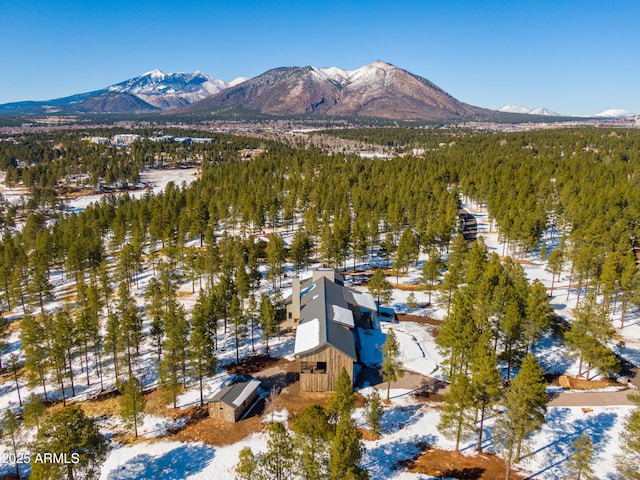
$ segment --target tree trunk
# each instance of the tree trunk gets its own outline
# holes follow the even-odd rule
[[[483,398],[482,405],[480,411],[480,421],[478,437],[477,450],[480,453],[482,453],[482,445],[483,431],[483,427],[485,416],[485,410],[486,402]]]

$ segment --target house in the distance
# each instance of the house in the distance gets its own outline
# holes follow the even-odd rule
[[[376,308],[375,302],[369,293],[359,292],[344,286],[342,276],[333,270],[320,269],[313,272],[313,276],[303,282],[298,279],[293,280],[291,301],[287,307],[288,320],[299,321],[296,331],[294,353],[300,363],[300,391],[305,392],[318,392],[333,391],[340,372],[344,366],[353,381],[357,375],[360,344],[356,327],[370,328]]]
[[[253,405],[258,395],[258,389],[261,383],[260,381],[247,375],[243,375],[235,379],[233,383],[218,391],[209,402],[209,416],[212,418],[220,418],[226,421],[234,423],[241,419],[243,415],[249,407]]]

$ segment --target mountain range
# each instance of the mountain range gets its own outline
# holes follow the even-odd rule
[[[562,116],[554,111],[541,107],[530,109],[522,105],[505,105],[498,110],[498,111],[502,112],[524,114],[534,115],[553,116]]]
[[[297,67],[278,67],[251,79],[241,78],[227,82],[210,77],[201,72],[168,74],[155,70],[117,84],[99,90],[51,100],[17,102],[0,105],[0,114],[57,114],[64,115],[87,114],[118,114],[163,113],[210,115],[233,112],[249,112],[274,116],[323,115],[341,117],[362,117],[401,120],[454,121],[474,119],[504,121],[519,121],[536,118],[529,115],[560,116],[551,110],[540,108],[531,110],[521,105],[506,105],[497,111],[474,106],[461,102],[427,79],[382,61],[376,62],[352,71],[337,68]]]
[[[0,106],[0,114],[32,113],[39,114],[50,114],[54,113],[65,114],[92,113],[121,114],[156,112],[184,106],[203,99],[245,80],[241,77],[228,83],[208,76],[202,72],[165,74],[157,69],[139,76],[99,90],[47,101],[33,101],[9,103]]]

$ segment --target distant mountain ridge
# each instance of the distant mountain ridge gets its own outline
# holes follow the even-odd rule
[[[0,113],[39,113],[43,114],[58,113],[64,114],[85,113],[119,113],[123,114],[153,112],[184,106],[208,97],[243,80],[240,78],[228,83],[208,76],[202,72],[165,74],[157,69],[142,75],[108,87],[103,89],[48,101],[39,101],[17,102],[0,105]]]
[[[238,107],[272,115],[326,115],[348,117],[372,117],[405,120],[453,120],[473,117],[491,111],[460,102],[430,81],[382,61],[378,61],[353,71],[342,70],[336,67],[326,68],[308,67],[283,67],[270,70],[263,74],[217,93],[205,99],[178,110],[182,113],[194,113],[213,112],[232,107]]]
[[[521,105],[512,105],[506,104],[497,111],[508,113],[514,113],[534,115],[553,116],[557,117],[562,115],[558,113],[553,111],[546,108],[541,107],[530,109],[525,106]]]

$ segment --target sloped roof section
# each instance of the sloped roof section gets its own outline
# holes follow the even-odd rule
[[[369,294],[357,292],[332,281],[324,276],[304,288],[301,293],[301,319],[296,331],[296,338],[294,352],[297,355],[308,353],[323,347],[328,344],[357,362],[357,355],[352,328],[356,327],[353,312],[348,305],[375,310],[375,303]]]
[[[257,390],[261,383],[260,381],[247,375],[238,378],[231,384],[218,391],[211,400],[211,402],[215,402],[220,401],[232,407],[237,408],[256,390]]]

